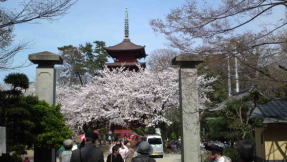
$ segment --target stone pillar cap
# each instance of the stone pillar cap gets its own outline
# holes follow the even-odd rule
[[[201,55],[194,54],[190,54],[186,53],[185,54],[181,54],[172,59],[172,64],[174,65],[178,65],[182,67],[194,67],[199,64],[203,62],[203,59]]]
[[[59,64],[63,64],[63,60],[60,55],[55,54],[48,51],[45,51],[37,53],[29,54],[29,59],[32,63],[42,65],[50,65]]]

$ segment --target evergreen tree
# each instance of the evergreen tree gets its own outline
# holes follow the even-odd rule
[[[53,107],[49,105],[43,101],[39,101],[37,97],[33,96],[24,96],[22,90],[28,88],[28,79],[26,75],[18,73],[16,74],[10,74],[5,78],[5,82],[11,84],[12,90],[4,90],[0,91],[0,125],[6,127],[7,133],[7,148],[8,152],[15,151],[17,155],[24,154],[26,149],[33,147],[31,146],[49,148],[47,149],[59,147],[62,144],[63,140],[71,137],[71,132],[65,124],[63,116],[60,112],[60,106]]]
[[[64,61],[64,65],[63,66],[59,68],[60,73],[58,81],[62,84],[69,84],[67,85],[75,84],[79,84],[83,85],[87,83],[91,77],[92,77],[99,74],[99,70],[102,70],[104,67],[104,65],[107,61],[107,57],[108,55],[104,48],[105,46],[105,42],[101,41],[96,41],[92,43],[87,43],[84,45],[79,45],[79,47],[72,46],[72,45],[60,47],[58,48]]]

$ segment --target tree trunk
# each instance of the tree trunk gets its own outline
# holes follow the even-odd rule
[[[80,74],[78,72],[77,75],[80,81],[80,83],[83,87],[83,82]]]

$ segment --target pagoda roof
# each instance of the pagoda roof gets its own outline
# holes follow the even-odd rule
[[[107,63],[104,65],[110,66],[114,66],[118,67],[125,66],[136,66],[140,65],[141,66],[145,66],[145,63],[143,62],[116,62],[114,63]]]
[[[131,42],[129,38],[125,38],[122,42],[118,44],[113,46],[108,47],[104,48],[109,51],[119,51],[134,50],[141,50],[145,48],[145,46],[143,46],[137,45]]]
[[[138,71],[139,69],[139,67],[145,68],[146,66],[147,65],[143,62],[117,62],[113,63],[106,63],[105,65],[110,69],[122,68],[123,66],[124,70],[133,70]]]

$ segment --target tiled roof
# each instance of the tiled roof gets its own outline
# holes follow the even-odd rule
[[[122,42],[114,46],[107,47],[106,50],[112,50],[110,51],[114,50],[116,51],[119,50],[139,50],[144,48],[144,46],[137,45],[131,42],[130,39],[126,38],[122,41]]]
[[[210,111],[218,111],[224,109],[226,107],[227,103],[231,102],[235,100],[239,100],[249,95],[251,95],[249,94],[257,89],[254,87],[250,87],[252,88],[245,89],[237,93],[236,93],[232,96],[220,103],[216,105],[216,106],[209,109],[207,110]]]
[[[145,67],[145,63],[137,62],[117,62],[113,63],[106,63],[107,66],[135,66],[139,65],[143,66],[144,65]]]
[[[255,118],[259,118],[265,120],[262,122],[267,123],[287,123],[287,98],[281,98],[277,99],[274,99],[267,103],[263,105],[256,107],[252,113],[251,116]]]

